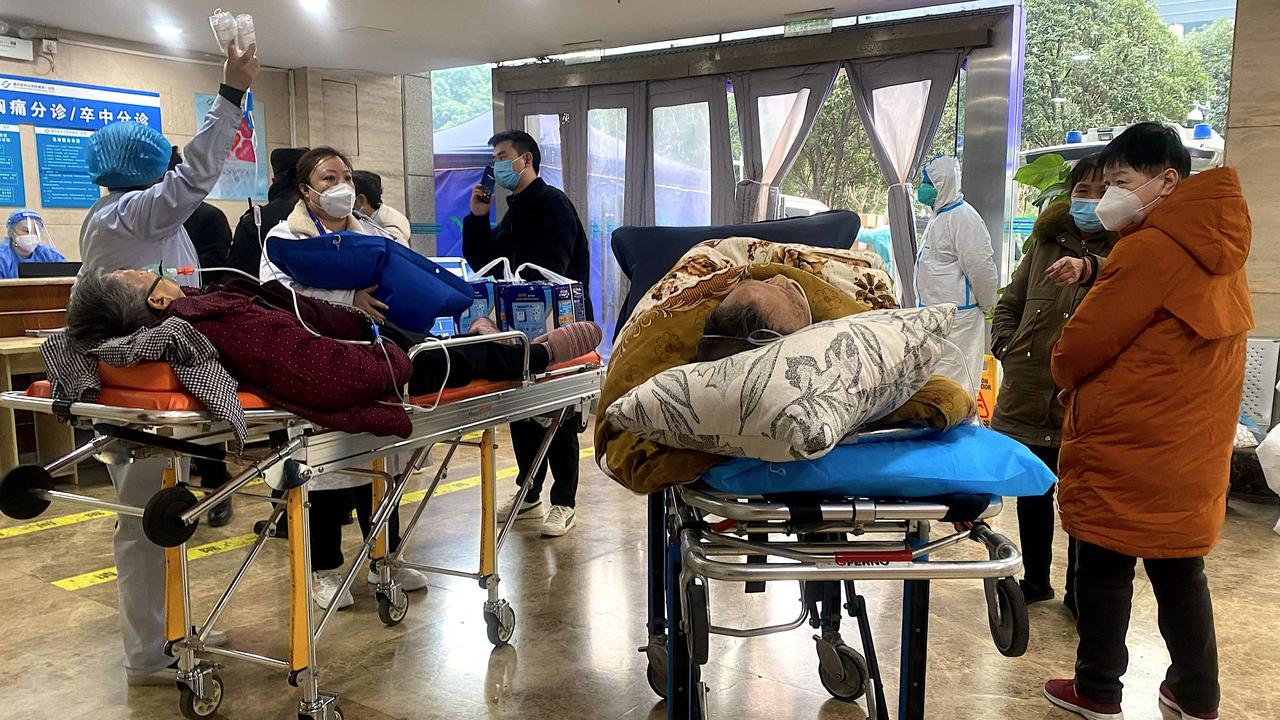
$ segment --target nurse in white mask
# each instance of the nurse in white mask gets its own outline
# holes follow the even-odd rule
[[[951,378],[977,396],[982,369],[983,357],[989,346],[986,315],[996,304],[998,281],[992,247],[985,223],[975,209],[965,201],[960,191],[961,166],[953,156],[939,156],[925,164],[916,199],[931,208],[933,215],[922,237],[915,268],[915,284],[919,307],[948,303],[957,305],[958,310],[952,332],[948,339],[954,347],[945,351],[936,373]]]
[[[0,246],[0,278],[10,279],[18,277],[17,265],[21,263],[40,262],[64,262],[65,258],[55,247],[50,233],[39,214],[30,210],[20,210],[9,216],[6,223],[7,242]]]

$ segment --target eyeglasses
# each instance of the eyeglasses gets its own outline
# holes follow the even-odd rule
[[[768,329],[760,329],[750,333],[746,337],[715,334],[704,334],[703,339],[714,339],[733,340],[747,343],[757,347],[764,346],[783,338],[784,334]]]

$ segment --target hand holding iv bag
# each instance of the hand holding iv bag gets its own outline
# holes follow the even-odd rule
[[[236,15],[218,8],[209,18],[211,28],[220,47],[224,51],[229,44],[234,41],[240,53],[244,53],[249,46],[256,43],[256,31],[253,17],[247,13]]]

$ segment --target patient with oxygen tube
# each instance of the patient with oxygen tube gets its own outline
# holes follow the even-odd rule
[[[475,380],[511,380],[523,377],[523,348],[492,341],[454,348],[427,348],[410,363],[405,350],[429,337],[376,322],[357,308],[294,294],[278,282],[259,283],[238,279],[198,291],[182,287],[158,270],[125,270],[83,276],[77,283],[68,305],[66,335],[75,346],[86,349],[175,317],[184,320],[213,343],[224,366],[242,387],[307,418],[309,408],[329,411],[365,406],[396,397],[406,382],[411,396],[464,385]],[[568,324],[532,341],[529,354],[530,373],[544,372],[549,365],[589,353],[601,340],[601,330],[592,322]],[[364,430],[404,435],[409,429],[402,409],[393,408],[389,424]],[[480,323],[474,332],[496,333],[493,323]]]

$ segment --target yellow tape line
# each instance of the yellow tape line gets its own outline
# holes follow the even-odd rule
[[[251,533],[236,536],[188,549],[188,561],[221,554],[252,545],[258,536]],[[115,581],[118,575],[116,567],[112,567],[55,581],[50,584],[69,591],[76,591],[98,585]],[[482,480],[479,474],[466,478],[441,484],[435,492],[436,497],[457,492],[478,486]],[[400,504],[405,505],[421,501],[426,496],[426,489],[403,494]],[[496,476],[499,480],[514,477],[519,473],[516,467],[501,469]],[[595,455],[593,447],[580,450],[580,459]],[[98,513],[95,517],[115,515],[106,511],[91,511],[77,515],[91,515]],[[65,516],[61,518],[54,518],[46,522],[52,522],[78,516]],[[11,531],[25,526],[5,529]],[[77,522],[96,518],[88,517]],[[38,525],[42,523],[31,523],[27,525]]]
[[[29,533],[61,527],[103,518],[114,517],[116,513],[105,510],[91,510],[85,512],[55,517],[0,529],[0,539],[24,535]]]

